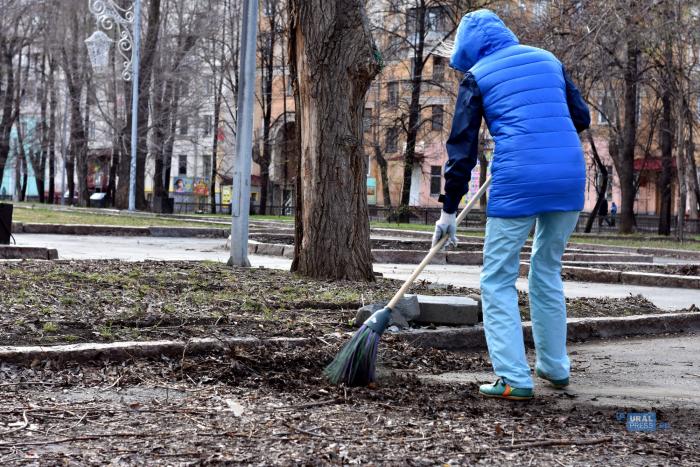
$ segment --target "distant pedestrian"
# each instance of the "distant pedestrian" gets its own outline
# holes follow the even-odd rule
[[[611,206],[610,213],[610,220],[609,225],[613,227],[615,226],[617,210],[618,210],[616,203],[613,201]]]
[[[602,226],[604,221],[607,221],[608,209],[608,203],[607,199],[603,199],[603,200],[598,210],[598,219],[599,231]],[[609,225],[609,220],[608,223]]]

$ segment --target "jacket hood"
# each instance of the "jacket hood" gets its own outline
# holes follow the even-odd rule
[[[482,9],[466,14],[462,19],[457,29],[454,49],[451,56],[450,67],[466,73],[480,59],[496,51],[520,43],[512,31],[506,27],[502,20],[493,11]]]

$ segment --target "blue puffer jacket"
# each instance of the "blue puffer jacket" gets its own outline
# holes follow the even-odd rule
[[[478,86],[484,116],[495,144],[491,170],[493,178],[487,212],[489,217],[514,217],[529,216],[544,212],[581,210],[584,204],[585,164],[581,144],[567,102],[567,80],[561,63],[549,52],[533,47],[520,45],[516,37],[492,11],[480,10],[464,16],[458,28],[451,66],[472,75]]]

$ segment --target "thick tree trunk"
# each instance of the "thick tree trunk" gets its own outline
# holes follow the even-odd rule
[[[412,176],[415,162],[415,149],[417,136],[421,118],[421,102],[420,104],[422,78],[424,65],[425,27],[426,6],[424,0],[418,0],[416,11],[416,38],[418,42],[414,50],[413,66],[411,84],[411,99],[409,109],[408,127],[404,162],[403,181],[400,204],[399,215],[400,222],[409,222],[409,208]]]
[[[297,234],[293,270],[303,275],[322,279],[374,280],[371,261],[366,184],[367,167],[362,142],[362,122],[365,96],[371,82],[379,71],[363,0],[291,0],[289,4],[290,20],[289,38],[291,70],[295,80],[296,120],[300,130],[300,191],[297,195],[296,214],[302,225]]]

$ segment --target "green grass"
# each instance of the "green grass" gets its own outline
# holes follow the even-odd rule
[[[25,223],[102,225],[119,226],[142,227],[158,226],[173,227],[227,227],[222,224],[199,222],[191,222],[184,220],[157,217],[146,215],[134,215],[122,214],[118,215],[100,214],[86,211],[82,213],[78,208],[67,211],[49,208],[38,205],[20,204],[13,210],[13,221]]]

